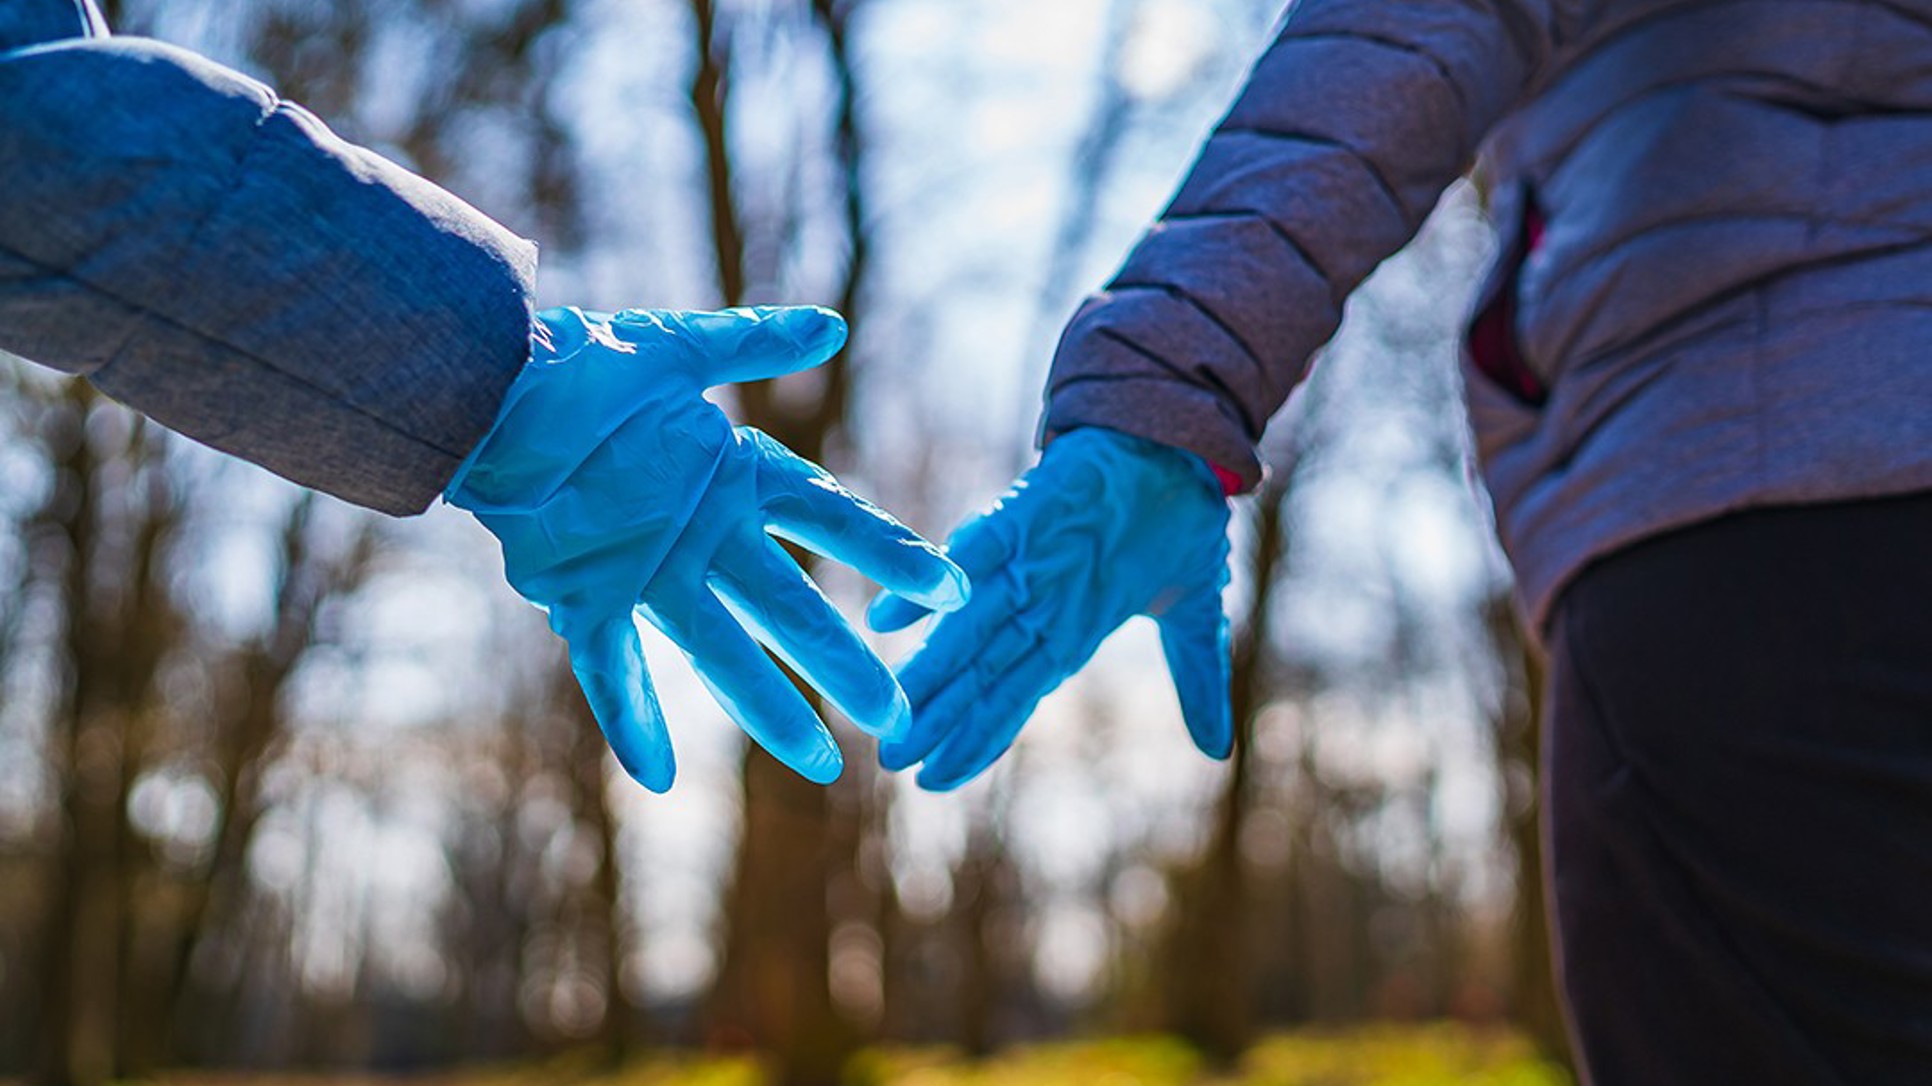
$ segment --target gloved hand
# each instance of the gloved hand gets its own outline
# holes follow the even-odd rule
[[[640,612],[685,652],[714,696],[755,741],[802,775],[821,784],[838,777],[843,759],[828,729],[759,646],[761,641],[864,730],[889,738],[909,726],[909,705],[894,679],[768,531],[852,566],[897,594],[943,611],[965,601],[966,578],[939,550],[761,432],[732,425],[702,394],[708,386],[774,377],[819,365],[845,342],[845,321],[830,310],[804,307],[697,313],[627,311],[608,317],[565,308],[540,313],[531,359],[510,389],[494,427],[455,474],[444,497],[472,514],[501,541],[507,579],[524,597],[548,612],[550,627],[567,642],[572,668],[613,751],[628,773],[653,792],[669,789],[676,768],[662,713],[647,673],[632,610]]]
[[[923,787],[943,792],[971,780],[1004,753],[1042,698],[1087,663],[1104,638],[1137,613],[1154,616],[1185,720],[1196,745],[1211,757],[1224,758],[1231,748],[1230,637],[1220,595],[1228,580],[1228,503],[1207,464],[1193,454],[1103,428],[1082,428],[1060,436],[992,509],[955,530],[948,551],[973,580],[973,597],[962,609],[937,621],[924,644],[898,670],[915,719],[909,735],[881,745],[881,762],[893,771],[924,761],[916,781]],[[876,598],[867,618],[881,632],[903,628],[930,610],[904,593]]]

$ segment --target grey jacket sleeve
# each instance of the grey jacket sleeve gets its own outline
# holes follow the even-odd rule
[[[1411,238],[1447,186],[1467,169],[1485,132],[1518,100],[1557,44],[1560,0],[1301,0],[1205,147],[1169,208],[1141,239],[1106,289],[1083,304],[1062,335],[1049,379],[1044,438],[1083,425],[1102,425],[1191,450],[1253,487],[1261,475],[1255,447],[1265,426],[1337,327],[1346,295],[1379,263]]]
[[[108,32],[104,18],[93,0],[7,0],[0,8],[0,52],[67,38],[105,36]]]
[[[384,512],[406,514],[424,509],[493,420],[502,395],[528,355],[535,248],[444,191],[368,151],[346,144],[312,116],[248,78],[187,52],[147,40],[97,37],[15,48],[0,59],[0,348],[89,379],[105,392],[173,429],[306,485]],[[53,7],[83,15],[91,5],[54,0]],[[0,20],[0,35],[30,31]]]

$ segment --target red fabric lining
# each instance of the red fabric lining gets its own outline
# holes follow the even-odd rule
[[[1546,225],[1533,200],[1526,197],[1524,214],[1517,250],[1510,255],[1511,265],[1496,298],[1472,321],[1466,336],[1466,347],[1476,368],[1487,377],[1528,403],[1541,404],[1547,399],[1547,390],[1522,358],[1515,334],[1516,298],[1521,267],[1528,256],[1541,246]]]

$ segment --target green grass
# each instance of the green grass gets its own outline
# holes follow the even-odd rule
[[[1021,1047],[977,1063],[963,1062],[945,1050],[867,1052],[856,1058],[849,1079],[853,1086],[1055,1086],[1062,1083],[1089,1086],[1176,1086],[1202,1081],[1201,1060],[1191,1049],[1174,1039],[1126,1037]]]
[[[1538,1059],[1528,1043],[1511,1033],[1446,1024],[1415,1027],[1385,1026],[1279,1035],[1263,1040],[1228,1074],[1210,1074],[1197,1054],[1173,1038],[1120,1038],[1019,1048],[978,1064],[965,1064],[939,1053],[866,1053],[855,1063],[852,1086],[1451,1086],[1568,1086],[1570,1078],[1558,1068]]]
[[[1571,1079],[1558,1068],[1539,1059],[1528,1044],[1514,1033],[1444,1023],[1418,1026],[1381,1025],[1330,1031],[1304,1031],[1272,1036],[1257,1044],[1233,1071],[1215,1074],[1186,1044],[1165,1037],[1124,1037],[1024,1046],[979,1062],[968,1062],[946,1049],[880,1049],[857,1056],[846,1079],[850,1086],[1569,1086]],[[405,1080],[413,1086],[763,1086],[766,1079],[751,1059],[660,1054],[642,1059],[618,1072],[590,1076],[567,1059],[549,1064],[435,1075]],[[166,1079],[168,1086],[375,1086],[376,1079],[266,1078],[192,1075]]]
[[[1308,1033],[1270,1038],[1248,1053],[1241,1076],[1233,1080],[1245,1086],[1429,1086],[1454,1083],[1463,1086],[1567,1086],[1571,1080],[1563,1070],[1538,1058],[1527,1041],[1503,1031],[1478,1031],[1445,1023],[1417,1028],[1380,1026],[1327,1035]]]

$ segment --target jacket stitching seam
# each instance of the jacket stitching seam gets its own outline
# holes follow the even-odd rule
[[[1162,218],[1164,222],[1208,221],[1250,218],[1257,219],[1284,243],[1330,287],[1332,296],[1336,291],[1336,279],[1304,244],[1295,238],[1286,226],[1276,221],[1264,210],[1252,208],[1220,208],[1168,214]]]
[[[1358,160],[1380,190],[1406,221],[1410,215],[1397,189],[1370,155],[1344,140],[1333,137],[1292,130],[1279,130],[1251,125],[1221,126],[1213,135],[1248,135],[1276,141],[1302,143],[1334,149]]]
[[[1149,281],[1119,281],[1109,286],[1111,291],[1143,290],[1157,292],[1184,304],[1200,313],[1230,339],[1246,358],[1262,382],[1264,392],[1272,395],[1267,366],[1260,355],[1232,326],[1201,299],[1182,286]]]
[[[1180,383],[1214,396],[1221,404],[1234,406],[1237,423],[1251,444],[1258,439],[1258,430],[1244,405],[1211,371],[1200,374],[1201,381],[1190,379],[1190,375],[1165,358],[1112,328],[1100,328],[1093,334],[1111,341],[1152,362]],[[1063,382],[1059,387],[1081,378],[1075,378],[1068,382]]]
[[[1354,40],[1420,59],[1433,70],[1440,79],[1449,85],[1457,100],[1459,109],[1466,123],[1473,121],[1473,110],[1468,94],[1445,62],[1421,45],[1376,33],[1353,29],[1313,30],[1285,35],[1277,41],[1275,48],[1290,42],[1329,42]]]

